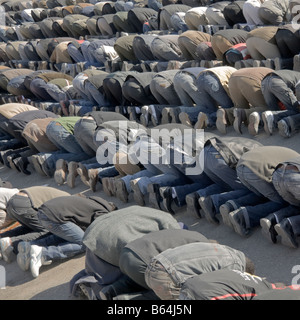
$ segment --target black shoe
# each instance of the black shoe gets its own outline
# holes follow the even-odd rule
[[[262,229],[262,233],[266,238],[270,240],[274,243],[276,243],[278,234],[274,228],[277,223],[277,221],[275,216],[273,213],[264,218],[260,219],[260,225]]]
[[[294,234],[292,226],[290,222],[289,218],[285,218],[285,219],[280,222],[280,223],[275,225],[275,229],[278,234],[281,238],[281,243],[286,246],[293,248],[298,248],[298,244],[296,239],[296,235]]]
[[[172,214],[175,214],[171,206],[172,206],[173,199],[172,196],[171,187],[160,187],[160,194],[163,200],[163,203],[165,210]]]
[[[208,196],[204,198],[199,198],[199,204],[202,209],[204,213],[205,218],[210,222],[215,224],[219,224],[219,220],[216,217],[216,210],[210,196]]]
[[[30,175],[31,173],[31,172],[27,170],[27,169],[29,162],[27,158],[17,157],[19,158],[12,159],[13,162],[16,168],[21,172],[27,175]]]

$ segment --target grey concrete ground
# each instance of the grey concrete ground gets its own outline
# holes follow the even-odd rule
[[[184,208],[176,213],[175,218],[179,221],[185,222],[191,230],[196,230],[202,233],[211,239],[215,239],[221,243],[233,247],[242,251],[253,260],[256,266],[256,275],[265,277],[272,282],[283,282],[290,285],[297,273],[292,272],[294,267],[298,265],[300,270],[299,249],[293,249],[285,247],[279,243],[275,244],[272,243],[262,236],[260,228],[255,229],[252,234],[247,238],[243,238],[238,235],[231,229],[221,223],[217,226],[210,223],[203,219],[198,219],[193,216]],[[74,299],[70,296],[69,289],[69,281],[75,274],[84,268],[84,255],[82,255],[67,261],[57,262],[41,268],[39,277],[34,279],[29,271],[25,272],[21,271],[15,261],[8,265],[3,261],[0,262],[0,272],[6,276],[6,288],[0,290],[0,300],[9,300],[13,299],[18,300],[65,300]],[[43,177],[35,173],[29,176],[23,175],[5,167],[0,167],[0,175],[1,179],[11,181],[15,187],[22,188],[37,185],[46,185],[60,188],[73,194],[79,192],[83,192],[88,195],[93,193],[87,187],[83,185],[79,178],[76,179],[77,184],[74,189],[70,189],[67,185],[59,186],[56,185],[54,179]],[[292,148],[300,153],[299,135],[295,136],[285,140],[276,133],[270,137],[262,132],[255,138],[266,145],[280,145]],[[107,198],[114,202],[120,208],[134,204],[132,199],[126,205],[115,198]],[[98,188],[97,195],[107,199],[106,195]],[[228,135],[235,135],[231,129]],[[244,137],[250,137],[245,131]]]

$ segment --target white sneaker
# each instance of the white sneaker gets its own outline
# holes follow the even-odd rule
[[[0,245],[1,253],[2,257],[5,262],[10,263],[13,259],[14,255],[13,251],[13,247],[11,244],[11,240],[9,237],[5,237],[1,239],[0,240]]]
[[[266,111],[262,113],[262,119],[264,123],[264,129],[267,134],[272,135],[274,127],[274,117],[272,112],[270,111]]]
[[[30,255],[30,269],[33,277],[35,278],[39,276],[39,270],[42,265],[46,265],[51,264],[52,261],[45,261],[42,255],[42,248],[41,246],[33,245],[31,246]]]

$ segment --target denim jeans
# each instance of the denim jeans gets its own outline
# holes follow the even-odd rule
[[[292,205],[299,206],[300,206],[300,192],[299,175],[299,171],[295,170],[286,170],[286,164],[283,164],[283,167],[278,168],[273,172],[272,179],[273,185],[276,190],[281,197],[286,201]]]
[[[60,223],[52,221],[40,210],[38,213],[38,217],[41,224],[53,234],[47,237],[34,241],[30,244],[38,245],[43,247],[42,251],[42,255],[46,261],[51,260],[55,260],[64,259],[68,258],[85,251],[85,247],[82,242],[84,231],[78,226],[72,222]]]
[[[84,152],[76,140],[73,134],[72,134],[68,131],[61,125],[55,121],[51,121],[48,125],[46,129],[46,134],[49,139],[59,150],[68,152],[73,154],[77,154],[84,153]]]
[[[46,163],[48,168],[49,174],[51,177],[53,175],[56,169],[56,161],[60,159],[63,159],[69,162],[71,161],[80,162],[89,158],[89,156],[84,153],[75,154],[71,153],[67,153],[60,151],[56,151],[58,152],[48,153],[41,153],[37,155],[44,155],[46,158]]]
[[[279,194],[274,187],[272,183],[269,183],[259,177],[251,170],[247,167],[243,165],[237,167],[237,174],[240,180],[247,188],[256,194],[267,198],[272,201],[279,203],[283,203],[285,202],[281,196]]]
[[[241,182],[239,178],[235,169],[229,167],[221,155],[212,145],[208,145],[203,149],[204,155],[204,171],[210,179],[224,188],[224,191],[247,189]]]
[[[202,101],[202,98],[198,91],[198,89],[195,82],[196,82],[196,76],[186,71],[182,70],[183,71],[178,71],[175,76],[173,81],[174,87],[178,96],[179,97],[182,104],[182,105],[186,106],[201,105]],[[200,69],[199,72],[201,71]]]
[[[260,219],[264,218],[270,214],[275,212],[285,207],[286,206],[285,204],[271,201],[267,201],[267,202],[252,206],[246,206],[245,208],[247,212],[246,216],[244,215],[246,220],[246,224],[247,228],[252,228],[260,225]]]
[[[201,273],[210,272],[214,270],[224,268],[243,271],[245,270],[245,258],[241,252],[225,246],[219,245],[213,245],[210,243],[204,243],[198,242],[196,243],[191,243],[177,247],[173,249],[167,249],[153,258],[149,264],[145,272],[145,280],[148,286],[163,300],[174,300],[178,299],[181,287],[186,280],[191,277]]]
[[[216,111],[217,107],[220,106],[223,108],[230,108],[234,106],[232,101],[222,85],[219,79],[215,74],[207,72],[202,72],[198,78],[197,77],[196,83],[198,90],[202,100],[200,106],[205,107],[211,110],[211,112]]]
[[[278,110],[278,101],[282,102],[285,106],[287,110],[295,110],[294,106],[297,100],[297,99],[291,88],[289,88],[285,82],[277,75],[269,75],[262,80],[261,85],[261,89],[265,100],[270,110]]]

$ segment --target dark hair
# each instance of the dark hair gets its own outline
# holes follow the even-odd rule
[[[250,274],[255,274],[255,266],[252,260],[247,257],[244,258],[246,258],[245,271],[246,272]]]

